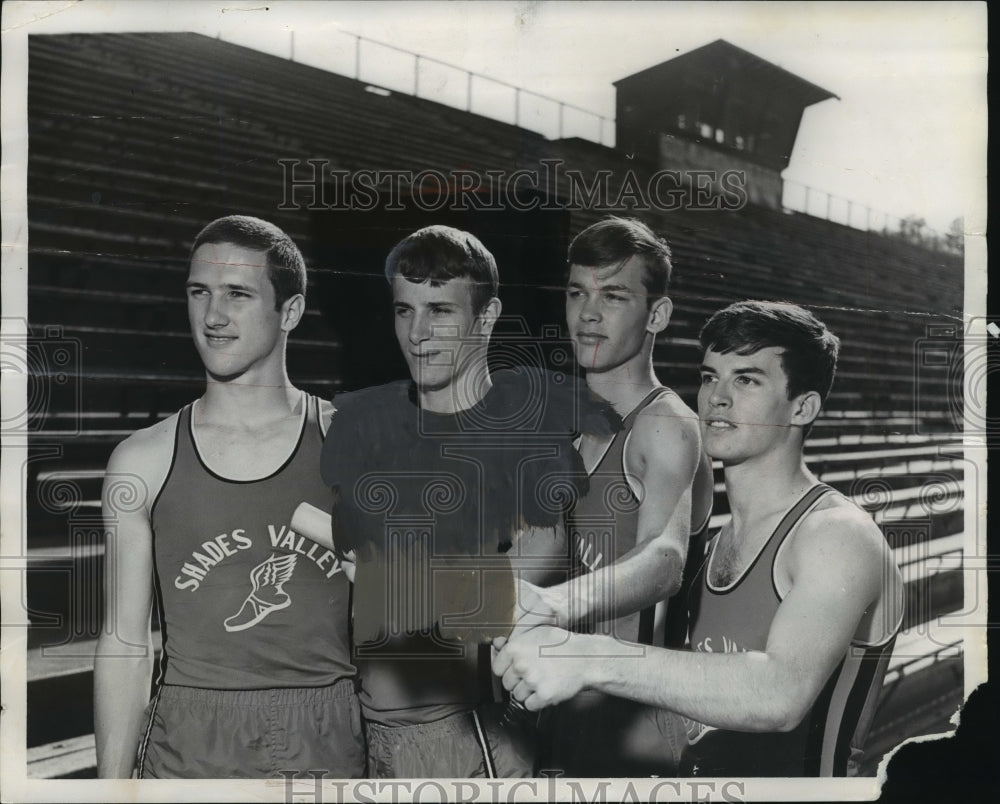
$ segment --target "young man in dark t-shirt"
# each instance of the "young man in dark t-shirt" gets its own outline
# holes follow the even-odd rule
[[[396,335],[412,379],[338,396],[323,456],[323,477],[340,498],[333,511],[334,539],[340,549],[356,551],[354,635],[371,777],[513,777],[533,774],[535,757],[530,733],[522,733],[523,723],[484,714],[480,704],[493,698],[487,641],[509,633],[515,614],[515,574],[538,583],[566,553],[562,519],[568,498],[559,491],[578,486],[585,474],[571,440],[584,421],[571,378],[527,367],[491,373],[486,361],[490,336],[501,311],[496,262],[475,236],[446,226],[431,226],[413,233],[394,247],[386,262],[386,275],[391,285]],[[589,418],[594,431],[610,432],[617,419],[610,411]]]

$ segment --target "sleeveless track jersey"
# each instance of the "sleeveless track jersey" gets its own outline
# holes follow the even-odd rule
[[[569,777],[675,775],[682,730],[663,711],[593,690],[586,690],[548,712],[549,745],[540,767],[562,771]],[[625,476],[624,455],[636,418],[648,405],[672,390],[661,386],[653,390],[623,420],[623,429],[617,432],[590,476],[589,491],[578,499],[569,519],[574,574],[584,583],[588,574],[616,561],[637,544],[639,502]],[[701,563],[708,518],[707,514],[703,525],[692,535],[680,593],[647,609],[611,621],[582,623],[575,630],[610,635],[619,640],[661,646],[682,647],[687,631],[686,592],[693,572]],[[623,660],[643,654],[640,648],[622,646],[620,654]]]
[[[636,546],[640,503],[626,477],[624,457],[631,431],[639,414],[658,398],[675,392],[665,387],[658,387],[649,393],[623,420],[623,428],[616,433],[589,478],[589,491],[578,499],[569,518],[569,530],[573,554],[574,574],[581,578],[598,569],[610,565]],[[668,626],[666,600],[653,607],[605,622],[582,622],[577,630],[613,636],[621,640],[648,644],[681,646],[686,629],[673,613],[673,622]],[[697,547],[703,544],[703,535],[708,520],[706,516],[705,524],[691,538],[691,555],[700,558]],[[682,610],[684,606],[676,604],[668,610]]]
[[[328,511],[332,498],[319,473],[323,437],[319,417],[319,399],[304,394],[302,419],[295,449],[279,469],[260,480],[236,481],[218,476],[202,462],[192,433],[192,404],[179,413],[172,466],[152,509],[156,590],[162,633],[161,682],[172,685],[221,689],[253,689],[326,686],[353,675],[348,635],[350,586],[334,553],[289,529],[293,510],[303,501]]]
[[[847,776],[849,765],[858,758],[874,713],[886,668],[895,642],[897,628],[886,640],[874,645],[853,642],[800,725],[787,733],[752,733],[718,729],[687,719],[688,744],[683,765],[690,776]],[[775,584],[775,561],[781,546],[826,494],[838,492],[823,484],[815,485],[789,510],[749,567],[729,587],[713,588],[709,579],[715,542],[697,575],[691,602],[691,648],[698,651],[722,653],[765,650],[769,629],[781,600]]]

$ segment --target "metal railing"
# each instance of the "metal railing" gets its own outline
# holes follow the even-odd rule
[[[961,253],[963,246],[961,237],[955,233],[944,233],[927,226],[923,219],[911,215],[904,217],[888,213],[860,203],[796,181],[784,179],[782,191],[782,205],[785,210],[803,213],[860,230],[877,232],[937,251]]]
[[[291,31],[287,42],[277,42],[266,50],[270,53],[370,84],[375,88],[403,93],[484,116],[539,133],[551,139],[578,137],[610,147],[614,146],[615,132],[614,119],[557,98],[538,92],[413,51],[346,31],[325,32],[321,34]],[[234,44],[244,44],[233,37],[225,37]],[[255,49],[266,49],[254,42]]]
[[[487,117],[538,133],[550,139],[577,137],[610,147],[615,145],[615,119],[544,94],[413,51],[350,32],[338,31],[313,34],[300,32],[290,31],[287,46],[278,38],[269,48],[256,41],[251,47],[370,84],[375,90],[399,92]],[[861,230],[877,232],[938,251],[962,253],[962,238],[954,234],[936,231],[914,216],[900,217],[792,180],[783,180],[783,206],[786,210],[803,213]],[[321,36],[308,47],[301,47],[302,39]],[[232,44],[244,44],[235,38],[226,37]]]

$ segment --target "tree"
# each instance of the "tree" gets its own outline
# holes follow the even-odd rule
[[[961,217],[956,217],[951,223],[945,237],[945,245],[948,251],[958,254],[963,253],[964,247],[964,219]]]
[[[914,215],[910,215],[900,220],[899,235],[906,241],[918,245],[923,244],[924,240],[924,236],[923,231],[926,226],[925,219]]]

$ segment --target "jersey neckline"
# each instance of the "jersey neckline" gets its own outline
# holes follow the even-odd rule
[[[191,403],[188,418],[188,431],[193,452],[201,467],[212,477],[227,483],[240,484],[246,484],[262,482],[270,479],[281,473],[294,459],[302,443],[308,419],[308,410],[310,398],[305,392],[299,389],[301,405],[300,420],[297,435],[288,454],[275,469],[262,476],[248,479],[236,479],[225,476],[213,469],[203,457],[195,431],[194,414],[198,399]]]
[[[588,477],[592,477],[601,467],[619,437],[623,437],[622,452],[622,464],[620,468],[624,477],[628,477],[624,464],[625,454],[634,424],[634,420],[640,412],[658,397],[664,395],[658,392],[664,391],[673,392],[668,386],[657,385],[648,393],[625,415],[621,417],[622,427],[611,435],[592,468],[586,472]],[[629,488],[636,500],[640,499],[629,483]],[[576,443],[574,447],[579,453],[579,447]],[[625,425],[632,419],[629,427]],[[582,444],[582,436],[578,442]]]
[[[813,502],[786,530],[785,536],[782,540],[796,527],[806,513],[818,502],[830,487],[822,482],[817,482],[811,486],[783,512],[777,524],[772,530],[769,536],[762,543],[747,566],[728,585],[718,586],[712,582],[712,568],[719,541],[719,537],[724,529],[732,525],[731,519],[720,531],[713,540],[705,568],[705,583],[709,591],[718,594],[725,594],[731,592],[738,587],[754,568],[778,532],[784,528],[789,517],[817,488],[823,488],[824,494],[818,494]]]

